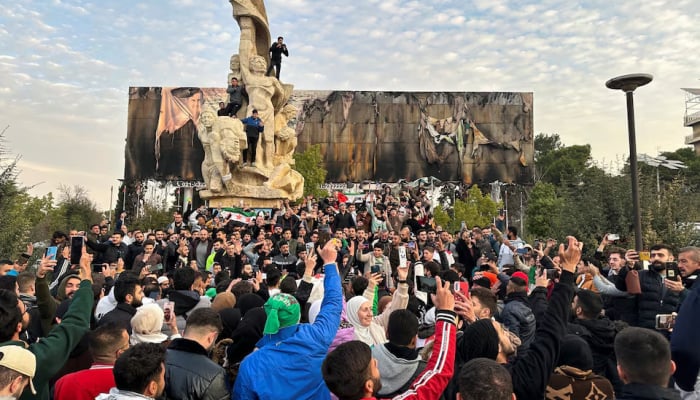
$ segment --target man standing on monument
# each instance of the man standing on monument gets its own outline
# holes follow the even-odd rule
[[[273,43],[269,51],[271,60],[266,75],[269,76],[274,66],[276,73],[276,77],[279,81],[280,74],[282,55],[283,54],[288,57],[289,55],[287,47],[283,42],[283,37],[281,36],[276,40],[278,41]]]
[[[242,104],[242,98],[243,86],[240,86],[237,78],[233,77],[230,84],[227,89],[227,93],[229,94],[229,100],[228,104],[226,108],[226,115],[230,116],[232,117],[236,115]]]
[[[257,109],[253,109],[252,116],[246,118],[241,121],[244,124],[248,143],[248,148],[243,151],[243,165],[247,164],[249,159],[248,154],[250,154],[250,158],[251,166],[255,167],[255,164],[257,152],[257,144],[260,133],[264,131],[264,122],[259,118]]]

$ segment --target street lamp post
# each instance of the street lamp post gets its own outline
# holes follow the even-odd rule
[[[636,139],[634,115],[634,110],[633,93],[636,88],[643,86],[652,81],[653,76],[649,74],[631,74],[616,77],[607,81],[605,85],[610,89],[624,91],[626,95],[628,129],[630,156],[630,168],[632,187],[635,239],[635,249],[639,251],[643,250],[642,234],[641,227],[641,216],[637,167]]]

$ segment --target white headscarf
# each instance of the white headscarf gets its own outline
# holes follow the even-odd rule
[[[362,296],[356,296],[347,302],[347,318],[351,325],[355,328],[354,331],[355,338],[371,346],[384,343],[386,339],[382,329],[373,320],[368,327],[362,325],[359,319],[358,312],[365,303],[371,303],[368,299]]]
[[[132,333],[130,341],[132,345],[140,343],[163,343],[169,337],[161,332],[164,319],[164,313],[158,304],[145,304],[137,309],[136,314],[131,318]]]

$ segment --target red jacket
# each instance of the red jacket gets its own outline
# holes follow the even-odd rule
[[[66,375],[57,381],[54,391],[54,400],[94,400],[100,393],[109,393],[110,389],[115,387],[115,383],[113,373],[113,365],[93,364],[90,369],[80,371]]]
[[[432,354],[424,370],[414,381],[406,392],[393,398],[393,400],[418,399],[439,399],[453,375],[456,345],[456,332],[455,319],[456,315],[453,311],[439,310],[436,314],[436,323],[435,342]]]

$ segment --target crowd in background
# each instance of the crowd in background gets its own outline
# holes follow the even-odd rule
[[[396,398],[435,399],[568,399],[694,399],[699,397],[700,348],[694,340],[700,324],[700,285],[695,284],[700,266],[700,249],[692,246],[676,249],[657,243],[646,252],[618,248],[616,235],[603,234],[598,248],[588,250],[575,238],[542,238],[527,244],[500,214],[489,226],[471,226],[467,220],[456,233],[435,225],[431,212],[433,205],[422,188],[386,189],[349,201],[341,194],[286,203],[268,213],[200,208],[174,213],[172,223],[161,227],[133,227],[123,213],[112,231],[103,223],[52,234],[46,254],[30,267],[34,246],[15,259],[0,262],[0,398],[45,399],[330,399]]]

